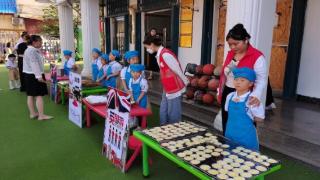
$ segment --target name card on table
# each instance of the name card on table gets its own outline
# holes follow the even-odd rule
[[[110,88],[110,89],[107,95],[107,112],[105,126],[103,145],[103,153],[113,164],[124,172],[125,168],[127,152],[127,148],[129,133],[129,129],[128,125],[131,106],[128,94],[125,93],[116,89]]]
[[[69,77],[69,120],[81,128],[82,128],[82,100],[81,93],[80,93],[82,88],[81,77],[81,75],[73,72],[70,72]]]

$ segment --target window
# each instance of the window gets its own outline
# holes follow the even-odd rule
[[[191,48],[192,46],[192,42],[193,24],[193,7],[194,1],[192,0],[181,0],[180,9],[180,31],[179,46],[182,47],[187,48]]]

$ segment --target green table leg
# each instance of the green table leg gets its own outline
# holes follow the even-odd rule
[[[148,175],[149,177],[149,165],[148,158],[149,160],[148,153],[148,148],[146,144],[144,142],[142,147],[143,155],[143,176],[147,177]]]
[[[255,179],[257,180],[264,180],[264,176],[260,176]]]
[[[63,106],[65,103],[65,94],[64,90],[65,92],[64,87],[65,86],[61,86],[61,101],[63,102],[61,102]]]

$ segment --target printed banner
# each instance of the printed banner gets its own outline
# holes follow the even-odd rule
[[[107,95],[107,114],[106,118],[104,135],[103,146],[103,153],[115,166],[120,168],[124,173],[125,169],[127,150],[127,146],[129,134],[129,129],[128,125],[129,117],[131,106],[128,95],[121,91],[114,89],[110,89]]]
[[[70,72],[69,77],[69,120],[76,124],[77,125],[81,128],[82,126],[82,103],[81,92],[81,75],[73,72]]]

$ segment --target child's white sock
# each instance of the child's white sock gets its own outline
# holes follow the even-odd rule
[[[14,80],[9,80],[9,89],[12,90],[15,88],[15,84]]]
[[[20,81],[19,80],[15,80],[15,88],[20,88],[21,84],[20,86]]]

